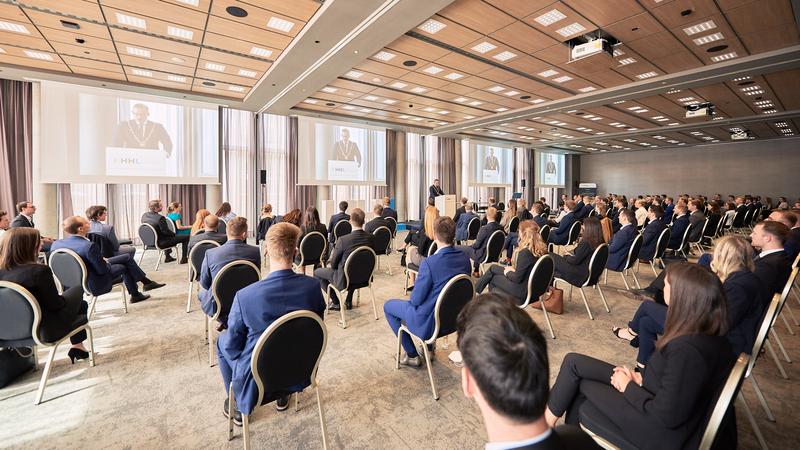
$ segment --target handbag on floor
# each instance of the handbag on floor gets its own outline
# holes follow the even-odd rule
[[[35,368],[34,353],[31,348],[22,348],[18,349],[12,348],[0,348],[0,388],[7,386],[22,375]]]
[[[549,294],[544,300],[545,309],[550,313],[553,313],[559,315],[563,314],[563,291],[564,290],[552,287],[548,289]],[[540,301],[536,300],[538,301],[532,303],[531,306],[536,309],[541,309]]]

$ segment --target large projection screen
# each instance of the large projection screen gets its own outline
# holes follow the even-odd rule
[[[561,154],[545,152],[537,152],[536,179],[536,187],[565,187],[565,155]]]
[[[494,187],[511,187],[513,183],[514,155],[513,148],[507,147],[503,147],[483,142],[470,140],[469,143],[469,150],[468,169],[469,175],[468,182],[471,186]]]

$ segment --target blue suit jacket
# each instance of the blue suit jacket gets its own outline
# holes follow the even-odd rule
[[[325,306],[319,283],[316,279],[287,270],[272,271],[266,278],[244,288],[236,294],[228,319],[228,329],[219,336],[218,342],[219,356],[227,361],[232,371],[232,382],[238,410],[249,415],[256,405],[257,397],[257,386],[251,372],[251,359],[253,350],[260,336],[275,320],[288,313],[299,310],[309,310],[317,314],[322,318]],[[291,387],[294,392],[300,391],[309,385],[307,383]],[[265,399],[270,397],[270,388],[266,386]]]
[[[413,333],[426,339],[431,336],[434,328],[434,318],[433,313],[436,301],[445,284],[453,277],[459,274],[469,275],[472,271],[469,257],[462,251],[451,246],[439,249],[435,254],[422,260],[410,299],[410,303],[414,311],[407,319],[407,324]]]
[[[681,243],[683,236],[690,224],[688,213],[674,219],[672,224],[670,241],[668,247],[668,248],[677,250]]]
[[[201,289],[199,293],[199,297],[203,311],[208,315],[212,317],[215,312],[215,304],[212,294],[210,290],[212,282],[217,273],[227,264],[236,260],[246,260],[251,262],[260,268],[261,262],[259,248],[247,244],[243,241],[239,240],[228,240],[225,244],[219,247],[208,250],[205,254],[200,273],[200,283]]]
[[[567,244],[569,231],[573,223],[577,220],[575,214],[572,212],[570,212],[561,219],[557,228],[551,231],[551,233],[549,237],[549,241],[555,244],[562,245]]]
[[[576,218],[580,220],[581,219],[588,217],[591,211],[594,210],[594,204],[586,204],[576,213]]]
[[[458,223],[457,221],[456,225],[456,229],[455,240],[460,241],[466,240],[468,237],[468,225],[470,221],[474,218],[478,218],[478,215],[472,212],[466,213],[466,212],[459,215]]]
[[[664,208],[664,213],[662,219],[664,223],[668,223],[671,221],[674,210],[674,204],[670,204]]]
[[[621,227],[620,231],[614,234],[609,245],[609,255],[607,263],[607,268],[611,270],[622,271],[625,266],[630,248],[637,234],[636,226],[632,224]]]
[[[51,249],[54,250],[61,248],[69,249],[77,253],[83,260],[87,268],[87,283],[92,295],[99,296],[111,291],[113,279],[111,275],[111,266],[103,258],[99,246],[85,238],[81,236],[73,235],[60,240],[53,242]]]
[[[661,233],[666,227],[666,226],[662,220],[657,219],[650,222],[645,228],[642,233],[642,238],[643,240],[639,258],[645,260],[651,260],[656,252],[656,247],[658,239]]]
[[[532,219],[540,228],[542,227],[548,223],[546,218],[545,218],[538,215],[532,217],[534,218]]]

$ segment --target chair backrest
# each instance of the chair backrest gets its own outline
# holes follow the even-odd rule
[[[722,215],[719,220],[716,227],[714,235],[714,237],[717,237],[722,236],[725,225],[725,217],[726,216]]]
[[[761,210],[762,212],[763,207],[755,209],[750,219],[750,226],[754,226],[758,221],[758,219],[761,215]]]
[[[731,227],[736,228],[740,228],[743,224],[745,214],[746,216],[746,211],[741,210],[737,210],[735,213],[731,223]]]
[[[498,262],[500,257],[505,239],[505,233],[501,230],[495,230],[489,238],[486,245],[486,249],[483,263]]]
[[[219,233],[225,234],[227,231],[227,225],[225,221],[220,218],[218,222],[217,231]]]
[[[309,265],[314,265],[321,262],[325,250],[327,246],[327,240],[323,234],[317,231],[313,231],[306,234],[299,244],[300,262],[298,265],[302,266]]]
[[[168,226],[173,233],[177,233],[177,229],[176,224],[171,218],[167,217],[166,219]]]
[[[190,269],[190,281],[197,281],[199,278],[203,260],[207,251],[212,248],[218,247],[221,245],[217,242],[212,240],[202,240],[193,245],[189,253],[188,258]]]
[[[596,210],[592,209],[588,214],[587,217],[593,217],[597,215]]]
[[[138,234],[145,248],[157,248],[157,233],[154,227],[148,223],[144,223],[139,226],[138,230]]]
[[[702,236],[712,238],[716,236],[718,228],[719,223],[721,220],[721,216],[717,215],[711,215],[707,217],[707,223],[703,230]]]
[[[643,243],[643,239],[641,234],[637,234],[634,239],[629,250],[627,261],[625,265],[625,269],[630,269],[634,264],[638,258]]]
[[[390,229],[384,226],[379,226],[373,233],[373,246],[377,255],[383,255],[388,254],[389,250],[392,240],[392,233]]]
[[[94,243],[99,247],[101,254],[104,258],[109,258],[114,256],[114,250],[112,247],[110,240],[101,234],[97,233],[91,233],[91,232],[87,234],[87,239]]]
[[[436,301],[434,312],[434,317],[435,323],[433,333],[427,342],[432,343],[439,337],[446,336],[456,331],[458,315],[466,304],[473,299],[475,293],[474,286],[470,277],[464,274],[460,274],[451,278],[442,289]]]
[[[752,216],[753,211],[749,209],[747,209],[744,214],[741,226],[745,226],[749,224]]]
[[[388,216],[384,219],[389,223],[388,228],[390,229],[393,239],[396,235],[397,229],[397,220],[390,216]]]
[[[60,248],[51,252],[48,263],[58,282],[62,289],[81,286],[87,294],[91,294],[88,288],[87,280],[88,274],[87,268],[83,260],[77,253],[72,250],[64,248]]]
[[[22,286],[12,282],[0,281],[0,341],[22,341],[32,339],[38,345],[42,344],[37,335],[37,331],[41,321],[41,310],[36,300],[30,292]]]
[[[509,233],[516,232],[518,231],[519,225],[519,217],[517,216],[513,216],[509,222]]]
[[[685,248],[689,241],[689,236],[693,227],[695,226],[690,223],[686,228],[685,230],[679,246],[676,250],[680,250]]]
[[[743,382],[750,357],[743,352],[737,359],[727,378],[713,407],[699,446],[700,450],[710,450],[722,422],[733,400],[739,391]]]
[[[261,405],[265,400],[266,387],[272,392],[290,391],[294,386],[308,384],[315,386],[318,367],[327,344],[327,328],[316,313],[306,310],[297,310],[284,315],[273,322],[261,335],[257,341],[251,357],[251,371],[258,389],[257,405]],[[247,415],[253,411],[241,411]]]
[[[554,261],[550,255],[544,255],[538,258],[529,275],[527,286],[527,295],[525,300],[520,307],[525,308],[532,302],[537,300],[546,292],[552,281],[554,274]]]
[[[435,241],[429,246],[427,256],[431,256],[431,255],[435,254],[438,249],[438,246]]]
[[[752,357],[748,364],[748,365],[745,377],[749,377],[758,356],[763,348],[765,340],[774,320],[777,316],[781,299],[781,294],[774,294],[757,331],[751,354]]]
[[[467,240],[476,240],[477,236],[480,229],[480,218],[474,217],[468,224],[468,235]]]
[[[548,242],[549,236],[551,229],[549,225],[545,225],[541,227],[539,232],[541,237],[544,242]]]
[[[707,219],[704,219],[700,233],[697,234],[696,239],[691,241],[691,243],[698,243],[702,241],[704,235],[709,222],[709,218],[705,218]]]
[[[505,204],[503,202],[499,202],[497,205],[498,212],[499,211],[504,211],[505,209]]]
[[[568,241],[566,245],[571,245],[575,244],[578,240],[580,233],[581,226],[581,222],[576,221],[571,225],[568,236]]]
[[[669,228],[665,228],[661,233],[657,241],[655,254],[654,255],[654,259],[658,258],[662,258],[665,253],[671,237],[671,231]]]
[[[232,305],[236,293],[243,288],[260,280],[260,271],[258,267],[250,261],[242,260],[235,260],[222,267],[212,280],[211,291],[216,304],[215,315],[211,318],[216,319],[221,316],[227,317]]]
[[[348,220],[342,219],[335,224],[333,231],[334,239],[338,239],[340,237],[352,233],[352,227]]]
[[[791,272],[780,294],[780,300],[778,308],[778,313],[773,319],[772,326],[777,319],[777,315],[781,312],[787,299],[793,285],[798,275],[798,271],[800,271],[799,267],[794,267]]]
[[[375,252],[371,247],[365,246],[361,246],[352,251],[348,256],[345,262],[344,268],[345,280],[345,289],[356,289],[369,286],[371,283],[377,260],[377,256]]]
[[[594,251],[589,263],[589,274],[586,281],[583,285],[584,287],[588,286],[592,286],[597,284],[606,266],[609,254],[608,245],[606,244],[600,244]]]

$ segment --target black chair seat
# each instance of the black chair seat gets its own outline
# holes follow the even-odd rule
[[[579,423],[592,432],[615,446],[621,450],[636,450],[638,447],[626,440],[621,429],[612,423],[592,404],[587,401],[580,406],[579,415]]]
[[[409,263],[411,262],[407,263],[407,269],[412,271],[417,272],[419,271],[419,266],[413,263]]]

